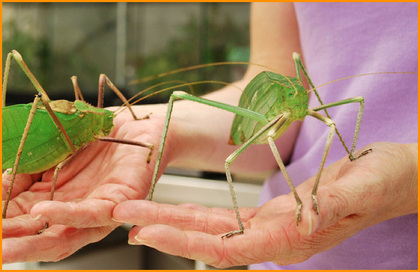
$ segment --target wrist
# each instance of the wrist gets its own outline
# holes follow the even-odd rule
[[[405,151],[406,157],[402,158],[407,162],[407,180],[409,188],[410,194],[406,195],[409,197],[407,207],[408,213],[418,213],[418,143],[414,143],[412,144],[403,144],[402,146]]]
[[[383,168],[388,170],[384,170],[388,173],[382,181],[382,182],[387,183],[392,186],[388,190],[384,192],[390,198],[387,198],[390,205],[388,209],[388,218],[402,216],[413,213],[417,213],[418,207],[418,171],[417,144],[392,144],[387,146],[387,151],[390,161],[384,161]]]

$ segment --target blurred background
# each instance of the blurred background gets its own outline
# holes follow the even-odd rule
[[[200,64],[227,61],[249,61],[249,3],[3,3],[2,15],[3,45],[3,65],[7,54],[12,48],[20,52],[28,66],[52,99],[74,99],[70,77],[74,75],[78,76],[79,84],[87,100],[96,103],[98,79],[100,73],[104,73],[129,97],[147,87],[163,81],[181,78],[180,74],[141,84],[129,85],[130,81],[188,66]],[[240,77],[245,66],[219,66],[182,73],[182,81],[215,80],[230,82]],[[14,62],[8,89],[8,103],[22,103],[22,96],[29,93],[32,101],[34,89]],[[168,100],[169,92],[151,98],[146,102],[153,103]],[[195,87],[196,95],[221,86],[204,86],[203,88]],[[108,105],[113,104],[114,95],[108,90],[106,99]]]
[[[175,79],[190,82],[201,80],[212,80],[232,82],[240,78],[246,67],[241,65],[209,67],[134,85],[130,81],[193,65],[217,62],[249,60],[249,3],[2,3],[2,56],[4,65],[7,53],[14,49],[21,53],[29,68],[52,99],[75,100],[70,77],[76,74],[85,99],[92,104],[96,105],[99,73],[105,73],[128,98],[148,87],[161,82]],[[6,265],[3,269],[190,269],[212,269],[202,263],[167,255],[143,246],[127,246],[127,235],[130,225],[116,230],[103,240],[85,247],[67,259],[56,263],[29,263]],[[204,173],[187,173],[188,177],[176,175],[163,175],[156,189],[155,200],[175,204],[182,202],[192,202],[205,205],[231,208],[231,202],[224,174]],[[35,89],[13,60],[8,85],[6,104],[28,103],[33,101]],[[247,178],[236,178],[235,188],[240,206],[255,206],[261,186],[249,182]],[[163,103],[168,101],[170,92],[165,92],[147,99],[141,103]],[[111,90],[105,92],[105,106],[122,104]],[[194,86],[194,93],[198,95],[218,89],[220,85]],[[173,170],[177,175],[179,170]],[[257,178],[257,183],[263,179]]]

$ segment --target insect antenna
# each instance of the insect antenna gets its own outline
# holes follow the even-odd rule
[[[212,63],[196,65],[183,68],[177,69],[170,71],[147,77],[141,79],[133,80],[129,82],[129,85],[133,85],[153,80],[159,78],[179,73],[187,71],[199,69],[216,66],[229,65],[253,65],[268,69],[269,70],[274,71],[273,69],[265,65],[248,62],[215,62],[217,63]]]
[[[376,72],[374,73],[367,73],[350,76],[349,76],[334,80],[331,81],[318,86],[317,87],[311,86],[312,88],[306,91],[306,93],[313,91],[316,93],[316,89],[323,87],[332,83],[352,78],[367,76],[374,75],[396,74],[417,74],[417,72]]]
[[[135,104],[140,100],[137,100],[133,102],[130,102],[133,100],[142,94],[143,94],[149,91],[162,85],[176,83],[184,83],[187,81],[178,80],[174,80],[172,81],[168,81],[159,83],[149,87],[139,92],[133,96],[129,99],[127,101],[130,105],[130,106]],[[122,104],[118,109],[114,111],[115,116],[124,110],[125,110],[126,106],[125,104]],[[191,92],[194,93],[194,91],[192,87],[190,87]]]
[[[252,65],[264,68],[268,70],[268,71],[272,71],[278,74],[283,76],[291,85],[295,90],[297,94],[297,89],[289,78],[283,74],[268,66],[256,63],[248,62],[243,62],[237,61],[239,62],[220,62],[204,64],[196,65],[178,69],[143,78],[141,79],[133,80],[128,83],[128,85],[133,85],[150,81],[159,78],[179,73],[192,70],[199,69],[216,66],[229,65]],[[165,91],[174,89],[178,87],[182,87],[190,85],[202,84],[209,83],[213,83],[229,85],[229,84],[224,82],[218,81],[200,81],[198,82],[181,84],[176,86],[157,91],[157,92],[146,96],[137,100],[132,104],[134,104],[155,94],[157,94]],[[161,85],[168,83],[169,82],[163,82],[165,83],[160,83],[146,89],[133,96],[129,101],[142,94],[149,90]],[[246,101],[249,106],[249,99],[245,96]],[[244,94],[244,90],[238,87],[235,87],[242,91]],[[124,109],[120,110],[123,111]]]
[[[139,92],[133,96],[128,100],[130,102],[138,97],[143,94],[153,89],[163,85],[170,84],[178,83],[180,84],[184,84],[188,83],[187,81],[179,80],[170,80],[172,81],[167,81],[156,84],[145,89]],[[194,94],[195,92],[193,87],[189,85],[191,93]],[[134,104],[133,102],[132,104]]]
[[[230,85],[242,91],[243,93],[243,91],[240,87],[236,86],[231,83],[229,83],[221,81],[208,80],[206,81],[188,82],[165,88],[149,94],[143,97],[138,98],[136,101],[130,103],[131,105],[139,102],[150,97],[160,93],[184,87],[188,87],[193,90],[192,86],[194,85],[209,84],[217,84],[226,85],[224,86]],[[160,83],[146,89],[140,92],[140,93],[144,93],[144,92],[161,85],[168,83],[169,82],[163,82],[165,83]],[[123,106],[125,105],[121,105],[119,109],[118,109],[113,113],[118,114],[125,110],[127,108]],[[134,95],[138,97],[138,94]]]

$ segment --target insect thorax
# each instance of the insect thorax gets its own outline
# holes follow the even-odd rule
[[[113,121],[114,117],[114,112],[101,108],[97,108],[90,105],[82,101],[76,100],[74,103],[76,108],[80,113],[81,118],[88,119],[87,123],[91,123],[90,128],[91,126],[92,131],[96,136],[103,135],[108,135],[114,127]]]
[[[283,90],[286,92],[285,96],[287,96],[284,102],[285,111],[287,108],[291,114],[290,118],[294,120],[303,120],[306,114],[308,107],[308,95],[305,89],[301,84],[300,80],[296,78],[290,78],[294,84],[292,88]]]

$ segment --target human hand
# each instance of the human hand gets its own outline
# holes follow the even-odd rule
[[[346,157],[324,169],[318,193],[320,214],[316,215],[312,207],[311,191],[315,180],[314,176],[296,188],[303,201],[302,220],[297,228],[295,224],[295,200],[291,194],[279,196],[269,201],[260,208],[244,208],[240,210],[246,233],[222,240],[221,235],[238,228],[236,219],[233,211],[216,208],[208,208],[192,204],[183,204],[175,206],[138,200],[126,201],[117,205],[113,212],[113,219],[137,225],[129,233],[129,244],[146,245],[167,253],[201,261],[216,267],[226,267],[271,261],[283,265],[301,262],[318,253],[333,247],[364,228],[388,219],[417,212],[417,144],[404,145],[391,143],[376,143],[365,148],[372,148],[373,152],[351,163]]]
[[[11,201],[7,213],[7,219],[3,219],[3,237],[2,244],[3,262],[8,263],[22,261],[55,261],[65,258],[85,245],[100,240],[121,224],[115,222],[111,220],[112,211],[116,204],[125,200],[145,198],[148,193],[156,155],[152,159],[152,163],[146,164],[150,149],[100,141],[93,143],[59,172],[57,185],[53,201],[48,202],[54,168],[42,174],[31,175],[25,174],[17,175]],[[157,124],[163,123],[160,117],[152,115],[150,119],[134,121],[125,111],[114,120],[115,127],[110,136],[120,138],[152,143],[157,147],[162,128]],[[10,175],[3,173],[3,192],[7,191]],[[50,226],[38,236],[37,231],[43,229],[47,221]]]

